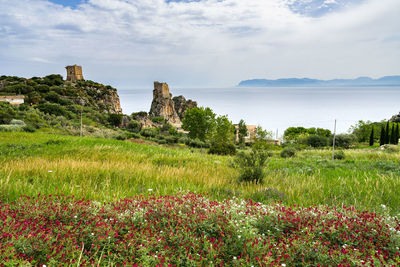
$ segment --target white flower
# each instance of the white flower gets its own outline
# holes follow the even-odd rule
[[[287,264],[282,264],[280,265],[285,267],[286,265]]]
[[[50,173],[54,172],[50,170],[48,172]],[[45,265],[44,264],[44,266],[45,266]]]
[[[95,233],[91,233],[92,237],[94,234]]]
[[[238,235],[239,240],[241,237],[241,235]]]
[[[235,256],[232,258],[235,260],[237,260],[237,257]]]
[[[383,204],[381,204],[382,209],[386,209],[386,206]]]
[[[154,190],[152,189],[148,189],[149,192]]]
[[[75,218],[77,218],[76,214],[74,217]]]

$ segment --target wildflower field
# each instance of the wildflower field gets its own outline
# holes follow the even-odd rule
[[[39,196],[34,198],[24,197],[13,203],[1,203],[0,217],[6,223],[0,227],[0,261],[6,264],[46,264],[55,265],[66,264],[101,265],[184,266],[256,266],[278,265],[295,266],[311,264],[351,266],[369,265],[373,266],[400,264],[400,221],[392,217],[385,217],[374,213],[357,211],[352,208],[338,208],[316,207],[304,208],[294,207],[290,208],[277,204],[263,204],[235,199],[220,201],[212,201],[201,195],[179,194],[177,196],[153,197],[136,197],[107,204],[59,196]]]
[[[376,266],[400,265],[400,204],[400,153],[396,151],[382,151],[378,148],[345,150],[346,159],[332,163],[328,150],[303,150],[293,158],[282,158],[274,151],[269,159],[263,184],[237,183],[238,171],[231,166],[232,157],[207,155],[203,150],[192,150],[183,146],[170,147],[113,140],[74,137],[43,133],[0,133],[0,217],[4,224],[0,225],[0,262],[5,265],[124,265],[157,266],[264,266],[268,265],[297,266],[309,265]]]

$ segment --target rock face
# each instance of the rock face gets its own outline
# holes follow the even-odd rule
[[[75,85],[77,89],[83,90],[86,94],[92,97],[93,101],[92,105],[96,105],[100,109],[112,113],[122,114],[122,109],[120,103],[120,99],[116,89],[110,86],[106,86],[99,84],[86,86],[85,85],[82,87]],[[82,98],[85,102],[90,101],[83,96]]]
[[[197,102],[190,99],[186,100],[184,96],[180,95],[181,96],[173,97],[173,99],[172,99],[174,103],[175,109],[180,119],[182,120],[187,109],[193,108],[197,107]]]
[[[400,112],[399,114],[392,116],[392,118],[390,120],[391,122],[400,123]]]
[[[136,112],[138,113],[134,113],[131,115],[132,119],[136,120],[137,121],[141,124],[141,128],[147,128],[154,127],[154,124],[150,119],[147,113],[148,112]]]
[[[181,126],[181,121],[175,109],[174,101],[172,100],[172,96],[169,90],[168,84],[158,82],[154,82],[153,99],[150,111],[150,116],[156,117],[160,116],[165,118],[168,122],[175,126]]]

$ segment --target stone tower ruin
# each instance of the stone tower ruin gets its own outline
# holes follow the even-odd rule
[[[67,74],[67,81],[75,82],[79,80],[84,80],[82,72],[82,68],[81,66],[73,65],[71,66],[66,66]]]
[[[175,109],[174,103],[167,83],[154,82],[153,99],[150,112],[150,115],[155,117],[158,116],[164,117],[168,122],[175,126],[180,126],[181,122],[179,117]]]

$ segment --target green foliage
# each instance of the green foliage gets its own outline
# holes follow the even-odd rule
[[[189,132],[188,134],[191,139],[195,139],[197,138],[204,142],[212,133],[215,128],[215,116],[216,116],[210,108],[196,107],[197,108],[188,109],[185,114],[182,124],[183,129]]]
[[[356,141],[356,137],[354,135],[350,134],[338,134],[340,135],[336,135],[335,142],[335,146],[347,149],[351,147]]]
[[[283,149],[280,154],[281,157],[284,158],[290,158],[295,156],[296,154],[296,149],[292,147],[288,147],[284,149]]]
[[[374,136],[374,128],[372,127],[369,141],[369,145],[372,146],[373,146],[375,141]]]
[[[23,126],[22,130],[26,132],[28,132],[32,133],[36,131],[36,128],[34,126],[30,125],[27,125]]]
[[[302,140],[307,140],[309,136],[316,136],[323,137],[327,138],[331,136],[332,134],[330,130],[321,128],[314,128],[294,127],[290,127],[284,131],[284,138],[287,142],[296,143],[300,142]]]
[[[134,120],[132,120],[128,123],[127,128],[128,130],[135,133],[139,133],[141,129],[141,125],[138,121]]]
[[[215,121],[215,129],[212,134],[211,140],[211,144],[210,148],[209,153],[213,154],[228,155],[232,155],[236,153],[236,148],[233,141],[235,128],[231,121],[225,116],[218,116]]]
[[[265,175],[265,171],[264,169],[267,164],[267,160],[269,155],[265,150],[259,149],[253,149],[249,152],[239,152],[235,158],[233,166],[238,169],[239,173],[238,182],[249,182],[262,183]]]
[[[123,115],[122,114],[118,114],[112,113],[110,114],[109,115],[108,120],[111,125],[115,127],[119,127],[122,123],[122,119]]]
[[[145,137],[156,137],[159,133],[159,129],[157,128],[143,128],[140,132],[141,135]]]
[[[224,143],[212,142],[210,146],[210,148],[208,152],[209,154],[226,155],[235,155],[236,153],[236,148],[234,144],[232,143]]]
[[[344,151],[340,150],[339,151],[335,151],[334,154],[334,159],[342,160],[345,159],[345,155]]]
[[[39,110],[46,114],[50,114],[58,116],[63,116],[68,118],[72,117],[71,116],[64,107],[58,104],[54,103],[42,103],[44,104],[39,104],[37,107]]]
[[[324,136],[312,135],[311,135],[307,137],[306,141],[307,145],[308,145],[315,148],[323,147],[327,146],[328,142],[328,138]]]
[[[248,134],[248,130],[245,121],[242,119],[241,119],[238,125],[238,132],[239,144],[244,144],[245,140],[245,138]]]
[[[381,126],[380,141],[380,146],[384,145],[385,143],[385,138],[386,134],[384,125]]]
[[[162,124],[166,122],[164,121],[166,121],[164,117],[160,116],[156,117],[152,117],[151,120],[151,121],[155,123]]]
[[[12,105],[7,102],[0,102],[0,124],[7,124],[16,116],[16,112]]]

